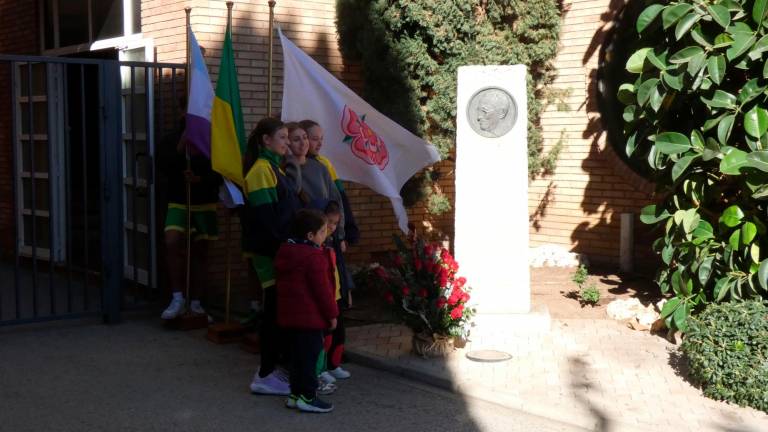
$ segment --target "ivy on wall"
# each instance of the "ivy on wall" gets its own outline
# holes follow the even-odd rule
[[[364,98],[380,111],[419,136],[424,137],[434,144],[445,158],[449,158],[455,144],[457,70],[459,66],[477,64],[524,64],[528,66],[528,155],[529,175],[533,177],[552,168],[562,145],[557,145],[545,156],[540,125],[540,115],[547,104],[562,96],[548,87],[555,78],[552,62],[557,52],[562,6],[557,0],[337,0],[337,25],[342,53],[348,58],[361,61],[365,88]],[[426,197],[428,209],[434,214],[450,210],[450,205],[435,186],[436,174],[420,175],[404,187],[402,193],[406,206]]]

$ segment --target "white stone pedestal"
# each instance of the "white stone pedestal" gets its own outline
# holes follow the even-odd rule
[[[490,317],[483,319],[484,315],[526,314],[530,311],[531,299],[528,254],[529,235],[528,204],[526,67],[522,65],[508,66],[465,66],[458,69],[455,228],[455,254],[463,275],[473,289],[471,302],[477,306],[480,321],[489,321]]]

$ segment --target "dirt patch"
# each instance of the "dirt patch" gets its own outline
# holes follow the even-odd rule
[[[546,305],[552,318],[561,319],[608,319],[606,311],[607,306],[612,300],[621,299],[636,298],[646,305],[657,302],[663,297],[653,281],[646,277],[640,276],[623,276],[606,270],[597,270],[590,274],[587,284],[594,283],[600,292],[600,301],[596,306],[581,305],[577,297],[578,287],[571,279],[575,269],[570,268],[531,268],[531,282],[532,302],[533,306]]]

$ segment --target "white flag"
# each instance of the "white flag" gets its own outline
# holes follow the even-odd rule
[[[319,122],[324,131],[324,143],[320,153],[332,162],[340,179],[356,182],[367,186],[378,193],[390,198],[401,229],[407,233],[408,218],[399,193],[405,182],[425,166],[438,162],[441,158],[435,147],[418,137],[377,111],[296,46],[278,30],[283,50],[284,74],[284,85],[282,107],[282,119],[293,121],[309,119]]]

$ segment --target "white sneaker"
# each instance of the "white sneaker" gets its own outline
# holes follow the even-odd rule
[[[173,298],[169,306],[165,309],[161,315],[161,319],[168,320],[174,319],[185,312],[185,302],[183,298]]]
[[[324,372],[323,372],[318,376],[318,380],[322,382],[320,383],[332,384],[336,382],[336,378],[332,375],[326,371]]]
[[[190,312],[193,314],[202,315],[206,315],[206,312],[202,307],[199,301],[192,301],[190,304]]]
[[[279,379],[274,372],[262,378],[257,373],[250,385],[250,389],[253,394],[274,395],[290,396],[290,391],[289,384]]]
[[[336,379],[347,379],[351,377],[351,373],[345,370],[340,366],[327,372]]]

